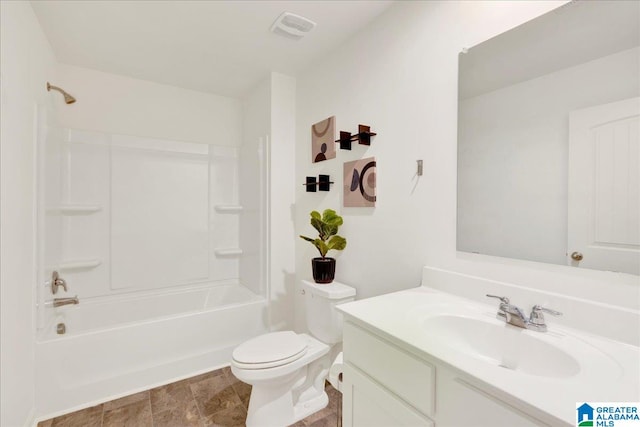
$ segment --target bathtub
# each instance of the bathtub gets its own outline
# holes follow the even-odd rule
[[[267,301],[242,285],[205,285],[185,290],[173,290],[162,293],[127,295],[83,301],[78,305],[50,308],[55,313],[36,341],[36,407],[38,420],[47,418],[214,369],[228,364],[233,348],[245,340],[268,331]],[[67,331],[63,336],[56,333],[57,323],[64,323]]]

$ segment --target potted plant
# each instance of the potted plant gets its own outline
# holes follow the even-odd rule
[[[346,246],[346,239],[337,234],[339,226],[343,224],[343,220],[341,216],[337,215],[335,211],[327,208],[322,215],[315,210],[310,213],[311,218],[310,223],[318,232],[318,238],[312,238],[300,235],[301,238],[312,243],[318,250],[321,256],[312,259],[312,263],[313,277],[316,283],[331,283],[335,276],[335,270],[336,260],[325,255],[331,250],[343,250]]]

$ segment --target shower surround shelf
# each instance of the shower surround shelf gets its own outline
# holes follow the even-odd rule
[[[243,250],[239,248],[216,248],[215,251],[216,256],[225,256],[223,257],[239,256],[243,254]]]
[[[97,205],[83,205],[77,204],[71,205],[62,205],[54,207],[48,208],[47,211],[48,213],[57,214],[68,216],[79,215],[90,215],[98,212],[102,210],[102,207]]]
[[[59,266],[59,270],[84,270],[93,269],[97,267],[102,264],[102,261],[98,259],[85,259],[83,260],[73,260],[63,261]]]
[[[215,205],[215,210],[220,213],[239,213],[243,210],[243,206],[239,205]]]

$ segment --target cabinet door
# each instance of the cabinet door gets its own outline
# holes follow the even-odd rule
[[[528,415],[511,405],[495,397],[444,369],[438,369],[438,375],[436,391],[437,406],[436,411],[436,419],[438,427],[467,427],[471,426],[478,427],[532,427],[549,425]]]
[[[433,422],[405,403],[366,376],[353,366],[345,364],[343,375],[343,427],[400,427],[404,426],[416,427],[420,426],[433,427]]]
[[[346,362],[357,368],[377,383],[381,384],[393,394],[419,411],[425,416],[432,417],[435,397],[435,370],[434,366],[375,335],[347,321],[344,326],[344,358]]]

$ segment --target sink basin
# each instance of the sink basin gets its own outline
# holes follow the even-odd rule
[[[563,378],[575,376],[580,372],[580,365],[576,359],[566,351],[553,343],[553,339],[560,339],[551,335],[535,336],[541,332],[535,332],[512,326],[494,319],[457,315],[437,315],[424,320],[423,325],[430,339],[435,341],[434,345],[444,345],[458,352],[500,367],[530,375],[542,377]]]

